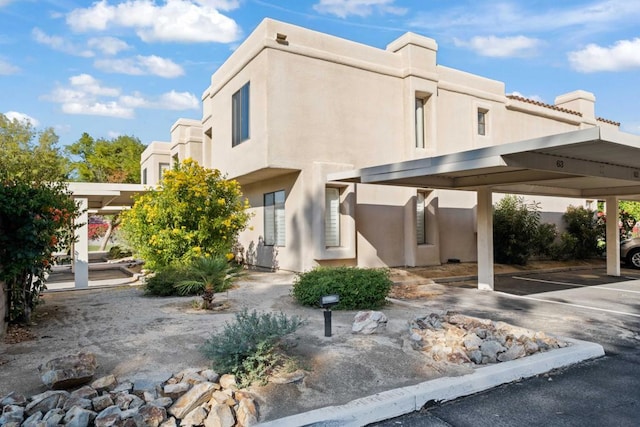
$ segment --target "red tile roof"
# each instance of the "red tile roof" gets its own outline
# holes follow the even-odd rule
[[[557,105],[548,104],[531,99],[515,95],[507,95],[507,98],[519,101],[528,103],[542,107],[562,112],[579,116],[583,116],[580,112],[556,106]]]

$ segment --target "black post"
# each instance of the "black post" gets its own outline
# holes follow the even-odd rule
[[[331,334],[332,325],[331,314],[331,310],[329,309],[325,309],[324,314],[325,338],[326,337],[331,337],[332,333]]]

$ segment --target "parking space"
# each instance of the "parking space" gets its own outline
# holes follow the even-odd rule
[[[640,270],[622,268],[620,277],[607,276],[605,269],[596,269],[555,272],[506,275],[496,276],[495,285],[496,291],[525,300],[535,301],[567,306],[585,310],[596,311],[640,318]]]

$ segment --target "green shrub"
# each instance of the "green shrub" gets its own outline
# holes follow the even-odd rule
[[[560,253],[563,257],[571,259],[585,259],[599,254],[599,236],[602,232],[599,229],[597,216],[595,212],[580,206],[579,207],[569,206],[563,217],[566,227],[566,232],[561,235]]]
[[[211,360],[213,369],[221,373],[232,373],[236,376],[241,387],[248,386],[251,382],[258,381],[264,383],[271,372],[288,358],[283,353],[281,338],[297,330],[304,323],[296,316],[289,317],[282,313],[277,314],[269,313],[258,313],[254,310],[250,313],[245,309],[236,315],[234,323],[226,323],[222,332],[211,336],[200,349],[203,355]]]
[[[541,223],[538,227],[534,243],[533,253],[543,258],[555,258],[555,253],[554,248],[556,245],[556,241],[558,237],[558,231],[555,224],[547,223]]]
[[[116,245],[110,248],[107,254],[107,258],[110,259],[118,259],[132,256],[132,251],[121,247]]]
[[[147,279],[144,288],[144,294],[156,296],[168,296],[177,295],[178,292],[175,286],[178,282],[185,281],[193,278],[188,277],[186,269],[175,267],[167,267],[158,271],[152,276]]]
[[[524,198],[512,195],[507,195],[497,203],[494,209],[493,218],[494,260],[498,263],[525,265],[532,253],[537,235],[540,222],[539,203],[525,203]]]
[[[293,285],[292,296],[300,303],[304,305],[319,307],[321,295],[338,294],[341,302],[333,308],[343,310],[376,309],[386,304],[386,298],[393,284],[389,278],[389,271],[385,269],[368,269],[345,267],[317,267],[312,270],[298,275]]]

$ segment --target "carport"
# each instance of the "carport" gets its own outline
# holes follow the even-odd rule
[[[74,275],[75,288],[87,288],[89,283],[88,214],[115,214],[127,209],[133,205],[135,195],[146,191],[143,184],[102,183],[69,182],[68,187],[82,214],[75,221],[80,226],[75,233],[76,240],[72,252],[72,267]]]
[[[367,184],[402,186],[420,188],[475,191],[477,195],[477,227],[478,289],[494,290],[492,201],[492,193],[553,196],[605,200],[607,218],[618,218],[618,199],[636,199],[640,193],[640,136],[630,134],[607,128],[594,127],[576,131],[433,157],[395,163],[328,175],[328,181],[343,181]],[[607,252],[607,275],[620,276],[619,234],[617,221],[608,221],[606,226]]]

